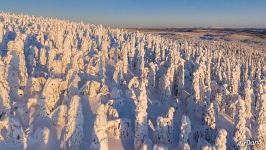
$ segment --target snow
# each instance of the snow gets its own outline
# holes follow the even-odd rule
[[[210,41],[186,39],[177,40],[143,32],[133,32],[122,29],[113,29],[101,26],[57,19],[5,13],[0,13],[1,20],[0,25],[0,148],[5,150],[36,149],[61,149],[80,150],[93,149],[97,150],[142,149],[167,150],[178,149],[182,150],[207,149],[225,150],[237,147],[238,143],[247,140],[257,140],[264,144],[266,124],[265,118],[266,70],[265,53],[258,52],[255,47],[251,47],[247,44],[240,44],[232,42]],[[265,150],[265,144],[255,145],[254,149]],[[239,149],[254,148],[250,145]]]

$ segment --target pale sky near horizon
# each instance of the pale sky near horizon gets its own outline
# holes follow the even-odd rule
[[[0,0],[0,11],[7,12],[21,13],[39,16],[53,17],[96,24],[102,24],[106,26],[117,27],[139,27],[162,28],[194,27],[221,27],[244,28],[252,27],[255,28],[266,28],[266,0],[38,0]]]

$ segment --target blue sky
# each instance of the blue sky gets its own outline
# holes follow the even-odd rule
[[[0,11],[30,14],[32,15],[54,17],[97,24],[101,24],[114,27],[150,27],[154,28],[159,27],[233,27],[261,27],[266,28],[266,0],[0,0]]]

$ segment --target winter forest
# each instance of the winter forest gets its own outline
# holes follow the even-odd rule
[[[155,35],[136,31],[132,32],[124,29],[114,29],[96,25],[57,19],[5,13],[1,12],[0,17],[0,150],[128,150],[266,150],[266,58],[265,47],[262,51],[243,43],[196,40],[176,40]]]

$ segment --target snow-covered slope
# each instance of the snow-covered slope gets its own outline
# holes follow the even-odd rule
[[[0,13],[0,150],[17,149],[81,150],[96,149],[94,150],[119,149],[153,150],[170,149],[187,150],[210,149],[214,150],[247,149],[266,150],[266,144],[266,56],[252,47],[231,42],[191,40],[176,40],[139,32],[131,32],[121,29],[113,29],[87,24],[56,19],[4,13]],[[245,142],[248,140],[256,142],[254,146]]]

